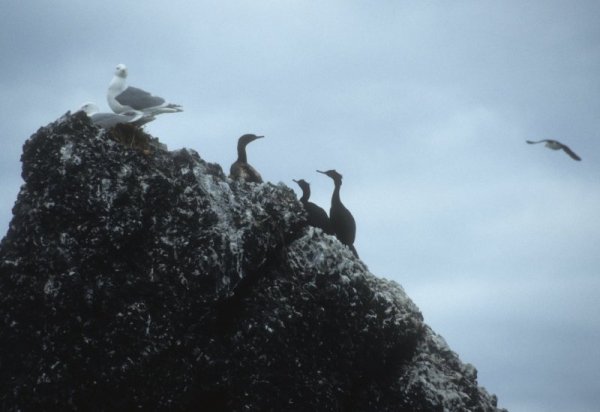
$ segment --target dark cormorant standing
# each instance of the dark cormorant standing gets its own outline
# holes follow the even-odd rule
[[[238,158],[231,166],[230,171],[230,178],[237,180],[244,180],[248,182],[261,183],[263,182],[260,174],[247,162],[246,149],[246,145],[255,140],[265,136],[259,136],[252,134],[245,134],[239,138],[237,146]]]
[[[326,212],[322,208],[311,202],[309,200],[311,192],[309,183],[302,179],[298,180],[292,180],[299,185],[302,190],[303,194],[300,200],[306,210],[308,217],[308,224],[311,226],[321,228],[326,234],[334,234],[333,230],[332,230],[329,218]]]
[[[342,182],[342,175],[335,170],[321,171],[316,171],[323,174],[324,174],[333,179],[335,187],[332,196],[330,214],[330,222],[333,230],[337,238],[343,243],[349,247],[356,257],[358,257],[357,252],[353,245],[355,239],[356,227],[355,220],[350,212],[342,203],[340,199],[340,189]]]
[[[553,150],[562,150],[573,159],[578,161],[582,159],[576,154],[567,146],[555,140],[547,139],[536,141],[525,140],[529,144],[545,143],[545,146]]]

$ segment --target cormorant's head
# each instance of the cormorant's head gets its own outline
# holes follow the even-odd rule
[[[341,184],[342,180],[342,175],[335,170],[333,169],[334,170],[322,171],[317,170],[317,172],[324,174],[328,176],[333,179],[336,184],[338,183]]]
[[[295,181],[303,191],[311,189],[310,188],[310,186],[308,182],[307,182],[303,179],[297,180],[293,179],[294,183]]]
[[[259,136],[252,134],[245,134],[241,136],[238,141],[238,145],[244,146],[257,139],[265,137],[263,136]]]

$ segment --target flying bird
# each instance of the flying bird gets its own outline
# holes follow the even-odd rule
[[[310,188],[310,184],[302,179],[299,180],[292,180],[299,185],[303,193],[300,201],[303,205],[308,217],[308,224],[311,226],[321,228],[326,234],[333,234],[333,231],[331,227],[330,220],[326,212],[322,208],[311,202],[309,200],[311,193]]]
[[[342,184],[342,175],[335,170],[321,171],[317,170],[317,172],[324,174],[333,179],[334,183],[334,190],[332,196],[330,212],[329,216],[332,228],[336,236],[341,242],[349,247],[356,257],[358,257],[358,253],[353,245],[355,239],[356,229],[355,220],[350,212],[342,203],[340,197],[340,188]]]
[[[567,146],[555,140],[547,139],[536,141],[525,140],[528,144],[532,144],[545,143],[545,147],[554,150],[562,150],[573,159],[577,161],[581,161],[581,158],[575,153]]]
[[[180,105],[168,103],[162,98],[151,94],[141,89],[126,85],[126,80],[128,73],[127,67],[123,64],[118,64],[116,68],[114,76],[109,85],[107,96],[108,103],[112,111],[119,114],[133,110],[140,111],[146,115],[152,116],[163,113],[172,113],[184,111]]]
[[[146,115],[142,112],[134,110],[127,111],[119,114],[115,113],[100,113],[97,105],[91,102],[87,102],[81,106],[80,110],[84,111],[95,125],[106,129],[110,129],[119,124],[129,123],[138,126],[140,126],[155,119],[153,116]]]
[[[252,134],[243,134],[238,140],[237,148],[238,156],[237,160],[230,166],[230,178],[237,180],[244,180],[248,182],[261,183],[263,182],[260,174],[247,162],[246,147],[248,144],[257,139],[263,138],[265,136],[259,136]]]

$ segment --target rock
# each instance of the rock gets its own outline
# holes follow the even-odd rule
[[[228,180],[219,165],[207,163],[193,150],[168,151],[153,137],[135,132],[133,148],[127,144],[129,130],[107,131],[93,126],[85,114],[76,112],[38,130],[23,146],[23,185],[13,210],[13,219],[0,247],[0,400],[1,410],[73,410],[340,411],[498,411],[495,398],[477,385],[475,368],[462,362],[424,322],[419,311],[398,284],[376,277],[337,239],[306,225],[306,216],[293,191],[283,184],[248,184]]]

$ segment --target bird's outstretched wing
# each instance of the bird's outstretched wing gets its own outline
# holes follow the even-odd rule
[[[577,161],[581,161],[581,158],[575,153],[567,146],[563,144],[562,143],[562,148],[564,152],[568,154],[571,158]]]
[[[554,150],[558,150],[562,149],[565,153],[573,159],[577,161],[581,161],[581,158],[575,153],[567,146],[559,141],[547,139],[536,141],[525,140],[529,144],[534,144],[546,142],[547,147]]]

